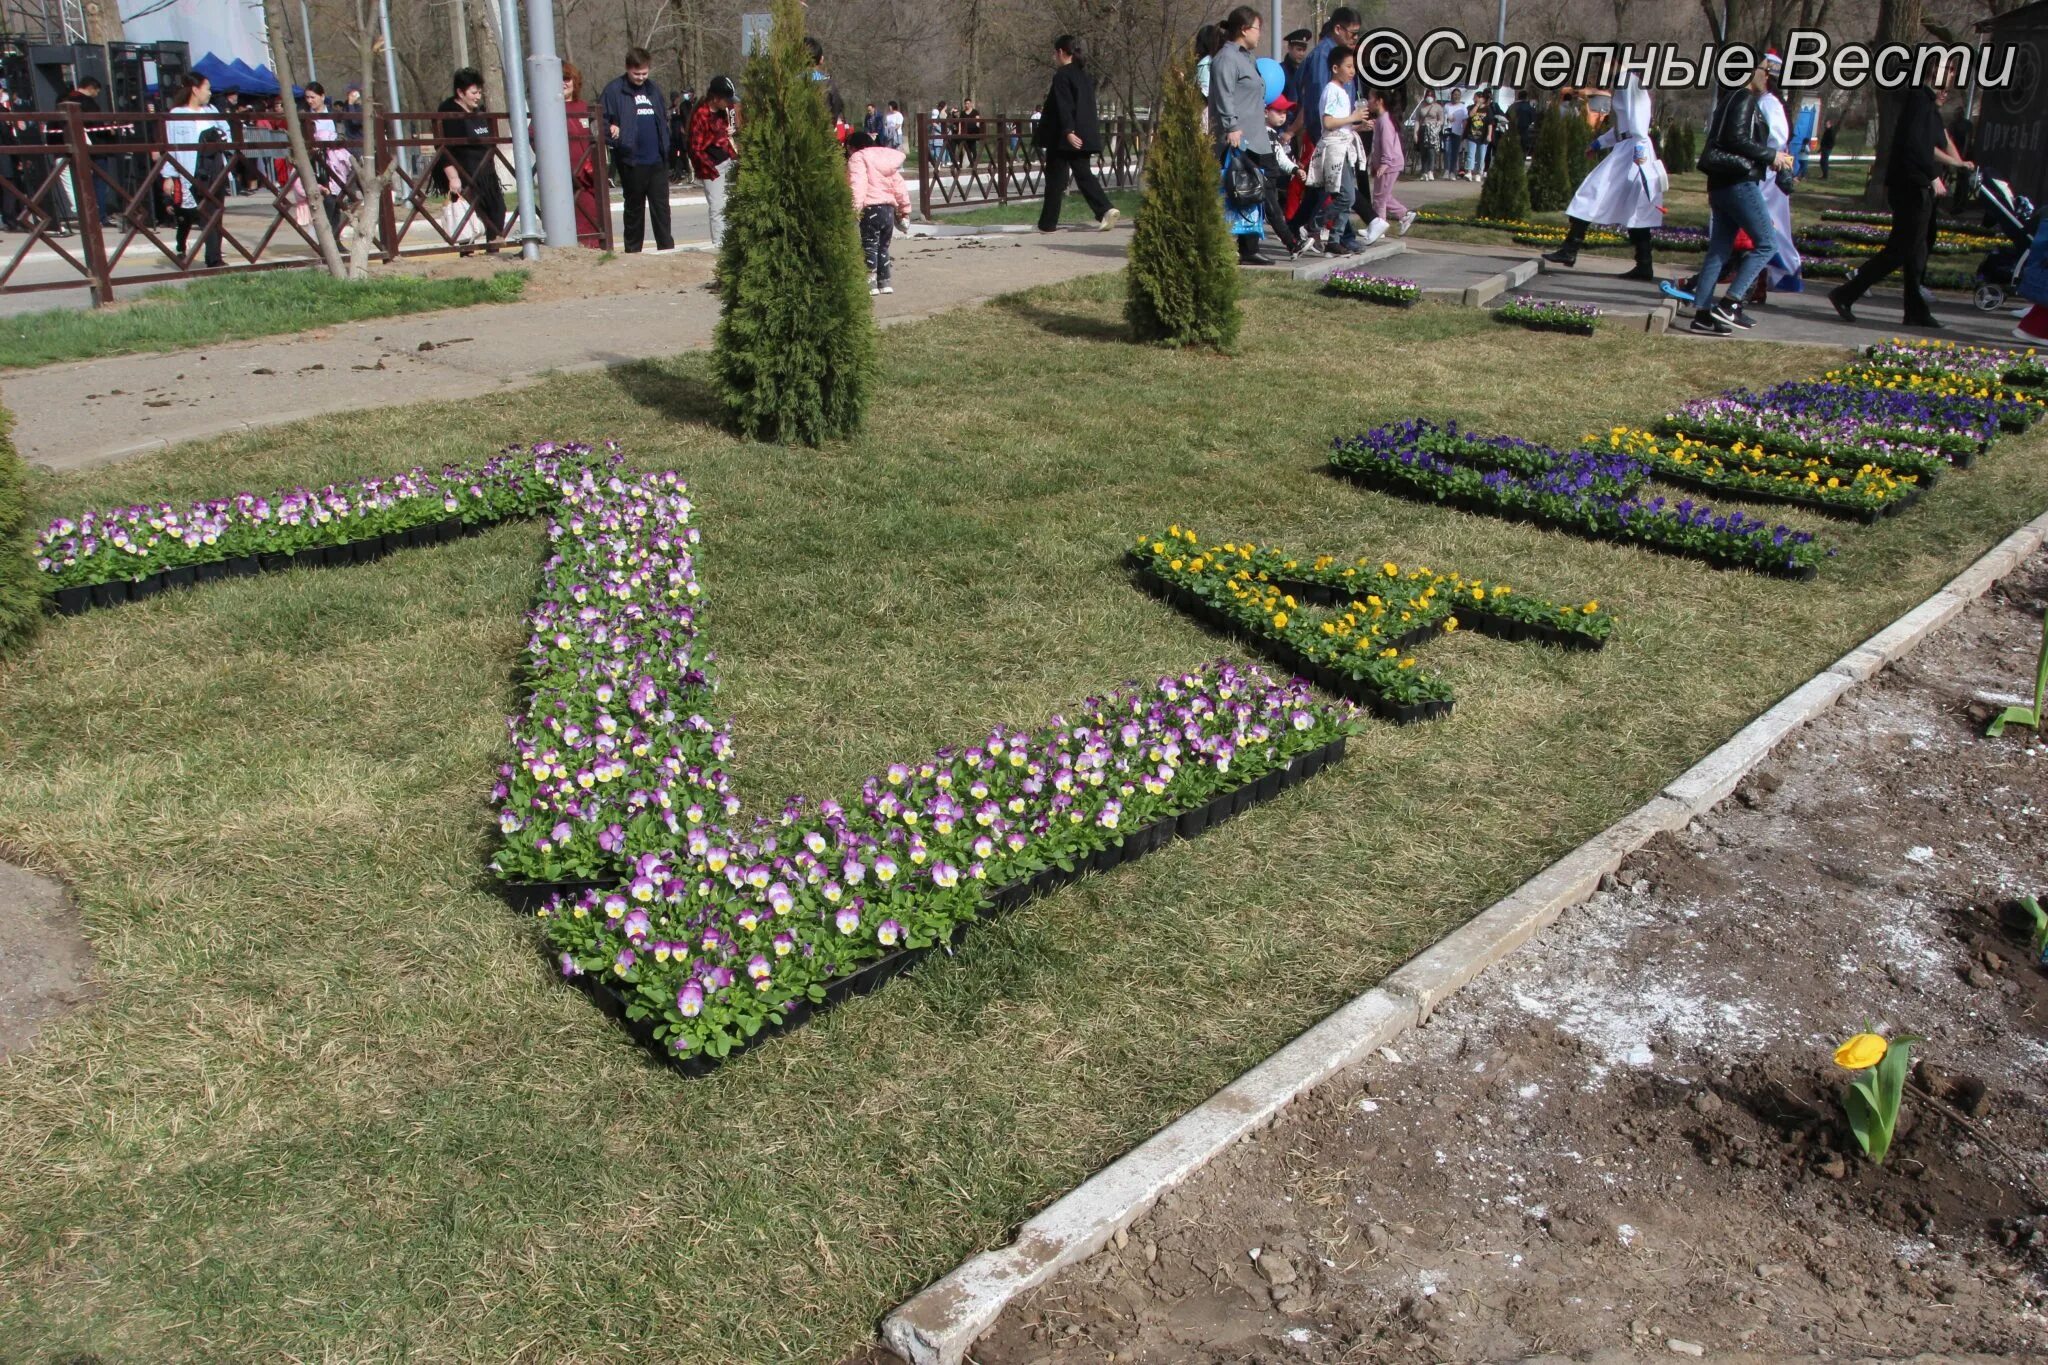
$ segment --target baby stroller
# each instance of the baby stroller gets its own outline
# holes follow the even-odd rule
[[[1993,250],[1976,266],[1975,277],[1975,306],[1982,311],[1995,311],[2004,306],[2025,263],[2027,255],[2039,227],[2039,214],[2031,200],[2014,192],[2008,182],[1986,174],[1980,183],[1987,225],[2007,237],[2008,243]]]

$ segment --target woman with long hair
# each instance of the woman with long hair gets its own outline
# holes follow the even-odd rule
[[[211,102],[211,86],[207,76],[187,72],[165,123],[165,140],[174,149],[162,180],[165,194],[173,208],[177,224],[176,251],[181,264],[189,268],[187,249],[191,229],[202,224],[206,267],[219,268],[224,264],[222,252],[220,179],[226,174],[229,129]]]

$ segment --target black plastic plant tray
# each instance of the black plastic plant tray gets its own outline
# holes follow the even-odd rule
[[[679,1056],[655,1038],[652,1020],[629,1018],[626,999],[602,973],[582,973],[569,980],[660,1061],[692,1078],[702,1077],[843,1001],[871,993],[892,978],[914,968],[934,951],[948,951],[962,942],[972,927],[1074,882],[1095,871],[1105,871],[1165,847],[1176,837],[1193,838],[1264,800],[1272,799],[1344,757],[1348,738],[1343,736],[1297,756],[1286,765],[1217,795],[1194,810],[1155,821],[1069,868],[1050,867],[1023,881],[992,891],[982,918],[956,924],[943,944],[897,950],[826,984],[823,1002],[789,1001],[781,1021],[767,1024],[721,1058]],[[542,958],[554,967],[558,959],[543,937],[540,941]],[[556,884],[584,888],[586,883]]]

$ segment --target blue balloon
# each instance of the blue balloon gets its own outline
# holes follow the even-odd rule
[[[1279,62],[1269,57],[1259,57],[1256,62],[1257,68],[1263,78],[1266,104],[1270,104],[1284,93],[1286,85],[1286,73]]]

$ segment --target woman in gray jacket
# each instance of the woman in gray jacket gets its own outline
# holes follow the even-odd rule
[[[1234,150],[1256,162],[1267,176],[1279,175],[1265,118],[1265,85],[1253,55],[1261,36],[1261,21],[1257,10],[1242,4],[1231,11],[1220,24],[1225,43],[1212,59],[1208,95],[1210,131],[1216,138],[1219,164]],[[1259,251],[1261,237],[1247,233],[1237,236],[1240,265],[1272,265],[1272,260]]]

